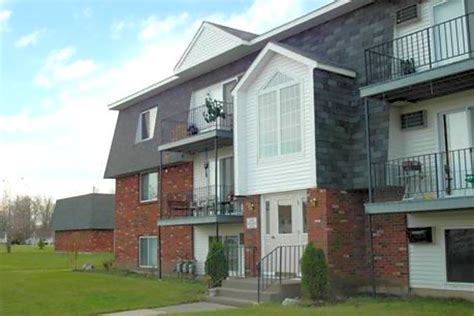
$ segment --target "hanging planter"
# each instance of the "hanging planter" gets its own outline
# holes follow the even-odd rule
[[[225,112],[223,106],[223,104],[216,100],[211,98],[209,94],[208,94],[205,101],[205,105],[207,109],[207,111],[203,113],[204,119],[207,123],[211,123],[216,121],[219,117],[223,119],[225,119]]]

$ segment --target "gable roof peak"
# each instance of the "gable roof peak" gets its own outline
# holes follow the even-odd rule
[[[212,22],[208,21],[204,21],[204,23],[211,25],[220,29],[226,32],[238,37],[243,40],[248,41],[252,40],[258,36],[258,34],[253,33],[238,29],[227,26]]]

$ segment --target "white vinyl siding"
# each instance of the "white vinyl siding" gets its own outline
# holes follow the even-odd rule
[[[201,225],[197,226],[194,226],[194,255],[197,261],[196,268],[197,274],[202,275],[204,274],[204,266],[205,262],[209,249],[209,237],[212,237],[216,235],[216,229],[215,225]],[[243,228],[242,224],[220,224],[219,227],[219,236],[233,236],[238,235],[243,232]]]
[[[215,151],[209,151],[207,152],[201,152],[194,155],[193,162],[193,188],[200,188],[215,184]],[[218,160],[234,156],[233,153],[232,147],[224,147],[218,149]],[[207,176],[205,166],[207,160],[208,163]]]
[[[287,191],[304,189],[316,186],[315,149],[315,135],[313,93],[313,80],[311,68],[294,60],[275,53],[268,61],[255,71],[255,77],[246,83],[246,90],[239,90],[237,97],[238,116],[235,117],[234,141],[235,147],[235,161],[238,172],[236,176],[237,183],[236,194],[247,195]],[[267,92],[262,90],[278,72],[285,74],[299,84],[300,94],[300,103],[299,114],[301,118],[301,135],[295,135],[295,138],[300,137],[301,150],[295,154],[270,157],[265,159],[260,159],[259,144],[260,131],[262,126],[259,120],[259,96]],[[291,107],[287,115],[296,115],[298,111]],[[284,126],[291,129],[296,128],[297,123]]]
[[[405,106],[391,106],[390,112],[389,145],[389,159],[394,159],[414,156],[438,152],[442,149],[440,141],[438,114],[444,112],[471,107],[474,106],[474,90],[464,92],[407,105]],[[400,127],[400,114],[407,113],[420,110],[426,110],[426,127],[402,131]],[[468,138],[474,136],[470,135],[464,135]]]
[[[204,25],[196,36],[197,36],[189,49],[183,59],[180,66],[176,71],[182,71],[193,66],[212,58],[241,44],[241,40],[240,39],[213,26],[208,25]]]
[[[157,268],[157,237],[153,236],[143,236],[139,238],[139,267],[144,268]]]
[[[410,286],[413,288],[425,288],[429,289],[474,291],[474,284],[447,282],[447,276],[445,250],[445,229],[474,228],[474,209],[462,211],[450,211],[419,214],[408,214],[408,227],[433,227],[433,243],[429,244],[409,244],[409,264]]]

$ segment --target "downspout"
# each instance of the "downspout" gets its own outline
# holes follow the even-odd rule
[[[159,219],[160,221],[162,217],[163,193],[162,187],[163,188],[162,182],[163,176],[162,177],[163,165],[163,153],[164,152],[160,151],[159,180]],[[157,222],[158,228],[158,256],[159,274],[159,278],[162,279],[162,261],[161,232],[161,226]]]
[[[372,163],[371,158],[370,133],[369,112],[369,102],[367,97],[364,98],[365,108],[366,134],[366,149],[367,159],[368,181],[368,203],[373,203],[372,188],[372,176],[371,167]],[[372,293],[375,298],[376,296],[376,282],[375,278],[374,257],[373,237],[372,228],[372,215],[368,213],[369,227],[369,236],[370,258],[370,276],[372,288]]]

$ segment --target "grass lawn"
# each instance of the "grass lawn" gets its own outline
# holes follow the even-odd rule
[[[96,266],[97,272],[71,272],[72,262],[69,254],[56,254],[50,246],[41,251],[35,246],[13,246],[12,254],[6,254],[5,247],[0,246],[0,315],[90,315],[106,312],[168,305],[198,300],[204,292],[204,285],[196,282],[169,279],[162,281],[140,275],[117,272],[107,272],[102,269],[102,261],[111,258],[111,254],[79,254],[79,268],[84,262],[91,262]]]
[[[418,298],[406,299],[393,298],[375,299],[360,297],[352,300],[346,303],[336,305],[314,308],[295,307],[293,306],[284,307],[280,305],[264,305],[242,309],[228,310],[209,313],[203,313],[193,314],[193,316],[205,315],[216,316],[238,316],[242,315],[249,316],[265,315],[286,316],[303,316],[307,315],[316,316],[474,316],[474,304],[460,301],[427,299]]]

